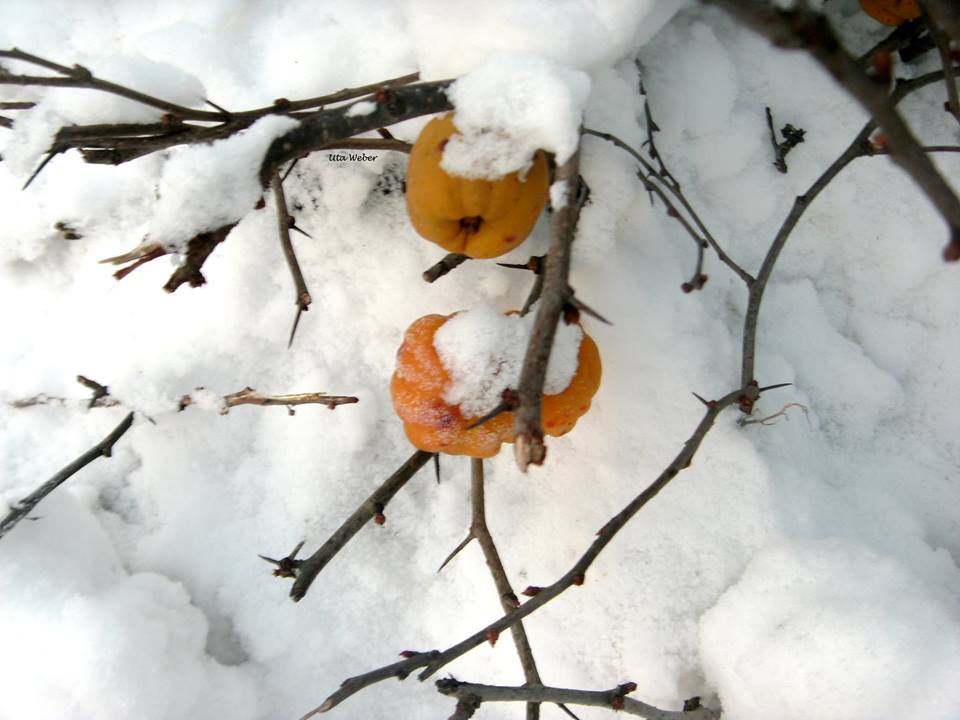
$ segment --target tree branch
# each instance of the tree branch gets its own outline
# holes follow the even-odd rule
[[[449,678],[436,681],[436,688],[441,694],[458,698],[474,697],[479,702],[528,702],[535,701],[601,707],[652,720],[719,720],[720,715],[718,711],[702,707],[688,711],[667,711],[625,696],[636,687],[634,683],[627,683],[607,691],[592,691],[540,686],[525,686],[519,687],[497,686],[468,683]]]
[[[491,534],[486,523],[483,460],[478,458],[471,458],[471,482],[472,516],[470,534],[478,541],[494,582],[504,614],[509,613],[521,604],[512,588]],[[541,685],[542,683],[531,647],[522,622],[517,622],[510,630],[521,664],[527,685]],[[528,702],[526,710],[527,720],[538,720],[540,715],[538,702]]]
[[[342,683],[339,689],[328,697],[321,705],[304,715],[300,720],[308,720],[318,714],[324,713],[329,711],[354,694],[371,685],[390,678],[405,679],[411,672],[424,666],[438,652],[434,651],[425,652],[405,651],[400,653],[405,659],[360,675],[349,678]]]
[[[721,411],[746,397],[756,393],[756,387],[735,390],[717,401],[708,401],[706,413],[680,452],[655,481],[637,496],[602,528],[597,538],[568,572],[548,587],[531,587],[524,592],[532,598],[519,607],[453,646],[435,656],[418,676],[420,680],[425,680],[445,665],[486,641],[489,634],[502,632],[538,609],[572,586],[584,584],[586,572],[602,551],[635,514],[651,500],[680,472],[689,465],[700,445]]]
[[[797,197],[788,215],[779,229],[765,256],[754,282],[750,285],[742,339],[742,355],[741,382],[745,387],[754,380],[755,368],[756,335],[760,309],[766,287],[774,267],[787,240],[801,218],[817,196],[840,172],[856,158],[870,155],[876,152],[869,143],[869,137],[876,128],[876,123],[870,119],[840,156],[814,182],[803,195]],[[895,105],[911,92],[943,79],[943,71],[938,71],[907,81],[899,81],[890,98],[891,105]]]
[[[199,110],[182,106],[94,76],[88,69],[78,65],[67,67],[13,47],[9,50],[0,50],[0,57],[31,63],[59,73],[61,77],[14,75],[0,68],[0,84],[28,86],[49,86],[93,89],[110,93],[168,112],[184,120],[219,122],[228,120],[257,118],[272,113],[280,112],[287,113],[315,108],[360,97],[384,88],[400,87],[417,81],[420,74],[414,73],[367,85],[343,89],[333,93],[306,99],[293,101],[282,98],[275,101],[272,105],[234,113],[221,109],[216,112]]]
[[[420,468],[428,462],[433,454],[419,449],[399,468],[375,490],[314,554],[304,560],[289,595],[296,602],[304,597],[316,577],[333,558],[368,521],[381,514],[384,508],[392,498]]]
[[[664,203],[670,216],[676,218],[701,249],[705,241],[715,251],[719,259],[733,271],[748,287],[753,281],[753,277],[731,258],[727,254],[712,235],[684,196],[678,184],[672,183],[659,172],[637,151],[616,136],[609,133],[583,128],[583,134],[597,137],[613,144],[631,155],[641,166],[646,174],[639,177],[648,191],[656,194]],[[666,191],[670,193],[693,220],[703,235],[698,234],[684,215],[667,195]],[[654,179],[658,180],[668,190],[664,191]]]
[[[606,546],[637,512],[652,499],[678,474],[690,464],[704,438],[711,428],[720,412],[750,394],[755,394],[758,390],[754,387],[735,391],[716,401],[705,401],[706,413],[679,453],[655,481],[605,524],[587,550],[567,573],[549,587],[529,587],[524,593],[532,598],[466,639],[442,652],[434,651],[411,654],[401,663],[394,663],[347,680],[313,712],[325,712],[369,685],[391,677],[405,678],[413,670],[425,668],[418,677],[425,680],[445,665],[525,618],[572,586],[583,584],[587,570]]]
[[[945,84],[948,98],[945,104],[945,110],[955,117],[956,121],[960,122],[960,99],[958,93],[956,79],[953,68],[953,60],[951,56],[951,40],[947,33],[931,15],[927,7],[927,2],[920,2],[924,22],[937,47],[944,73]]]
[[[422,273],[422,277],[425,282],[432,283],[447,274],[460,265],[470,259],[469,256],[458,253],[450,253],[445,256],[435,264]]]
[[[348,138],[409,119],[452,109],[452,105],[445,91],[453,80],[442,80],[377,92],[374,96],[375,104],[373,111],[365,114],[352,114],[353,105],[315,112],[302,118],[299,125],[274,140],[268,149],[261,166],[260,176],[265,187],[275,171],[285,163],[305,154],[331,146]]]
[[[762,0],[709,0],[748,27],[767,38],[776,46],[803,49],[821,64],[847,92],[863,106],[882,130],[892,152],[892,157],[911,177],[937,209],[947,224],[950,232],[950,239],[944,254],[945,260],[960,260],[960,201],[925,153],[887,95],[885,86],[868,77],[844,47],[823,15],[813,11],[803,3],[789,10],[781,9]]]
[[[580,207],[576,200],[579,172],[579,145],[570,159],[556,170],[555,183],[564,183],[561,207],[554,209],[551,225],[551,235],[544,273],[543,290],[524,360],[518,387],[519,406],[515,416],[515,457],[519,468],[525,473],[530,464],[542,464],[546,456],[541,418],[543,387],[556,329],[564,306],[573,294],[568,282],[570,264],[570,247],[574,238]]]
[[[295,303],[297,307],[297,311],[288,342],[288,349],[292,344],[301,314],[309,309],[312,299],[306,284],[290,238],[290,229],[293,224],[293,220],[288,211],[283,186],[283,181],[278,171],[274,173],[271,183],[275,199],[278,227],[278,232],[283,252],[295,286]]]
[[[11,510],[0,522],[0,540],[26,516],[30,513],[37,504],[69,478],[90,463],[100,457],[111,457],[113,446],[129,429],[132,425],[134,413],[130,412],[103,440],[57,473],[28,496],[13,504]]]

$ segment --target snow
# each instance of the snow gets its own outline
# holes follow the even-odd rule
[[[701,637],[705,668],[721,682],[721,698],[728,717],[755,717],[776,705],[777,717],[791,720],[812,717],[849,720],[917,715],[945,720],[955,717],[960,703],[960,690],[951,680],[960,669],[960,627],[955,596],[942,590],[942,574],[955,575],[954,565],[945,552],[920,552],[917,556],[930,571],[905,565],[853,541],[830,539],[770,548],[756,555],[741,578],[702,618]]]
[[[588,75],[534,55],[518,53],[495,53],[476,68],[454,82],[448,92],[455,109],[454,122],[459,132],[451,137],[444,150],[441,166],[450,174],[471,178],[495,179],[512,172],[526,170],[538,148],[555,153],[560,164],[566,161],[577,147],[582,113],[591,86]]]
[[[169,159],[164,163],[157,191],[157,198],[148,232],[148,241],[162,244],[171,249],[183,250],[188,240],[200,233],[215,230],[241,218],[250,211],[264,193],[259,174],[262,159],[272,140],[300,124],[295,119],[280,115],[269,115],[258,120],[248,128],[228,138],[205,145],[192,145],[174,148]]]
[[[346,113],[346,117],[362,116],[370,114],[375,111],[377,106],[376,103],[369,101],[360,101],[350,106]]]
[[[559,181],[551,184],[549,190],[550,204],[551,208],[555,211],[559,210],[566,206],[567,189],[567,185],[566,181]]]
[[[478,417],[491,411],[501,402],[503,390],[517,389],[525,353],[535,318],[534,310],[522,317],[517,314],[505,315],[488,304],[458,313],[442,325],[434,335],[434,346],[451,379],[442,396],[448,404],[459,406],[464,417]],[[576,371],[578,355],[583,332],[579,325],[559,323],[544,383],[544,393],[555,396],[567,388]]]
[[[131,408],[137,421],[113,451],[70,479],[0,542],[0,718],[235,718],[253,720],[300,717],[351,676],[394,661],[401,649],[448,648],[501,614],[480,549],[471,544],[439,575],[436,569],[470,523],[468,462],[444,456],[439,484],[424,470],[390,501],[386,525],[365,527],[324,571],[300,604],[257,554],[281,557],[302,539],[310,554],[413,452],[390,403],[389,380],[405,327],[424,314],[462,312],[449,323],[465,401],[477,401],[493,356],[474,350],[496,326],[519,348],[528,329],[501,314],[524,303],[533,275],[473,260],[430,285],[419,274],[443,256],[411,228],[400,189],[406,156],[379,151],[374,161],[331,161],[323,151],[300,161],[284,185],[297,224],[313,236],[292,238],[314,301],[287,351],[295,294],[276,234],[273,200],[257,212],[256,156],[294,121],[270,117],[230,141],[158,154],[115,167],[84,164],[75,152],[56,157],[26,191],[20,189],[61,122],[155,121],[161,112],[90,91],[0,86],[0,99],[41,101],[0,132],[0,334],[0,506],[11,505],[107,434]],[[757,380],[792,385],[762,395],[758,418],[797,402],[777,424],[738,426],[735,409],[722,413],[691,464],[632,520],[591,566],[585,581],[524,621],[545,683],[595,689],[635,680],[638,698],[673,710],[695,694],[733,719],[957,717],[960,529],[957,267],[943,264],[944,224],[912,184],[885,156],[854,161],[810,206],[784,249],[767,289],[758,331]],[[457,102],[502,136],[561,149],[580,120],[639,149],[646,139],[645,102],[658,126],[656,148],[720,244],[753,273],[790,208],[867,121],[861,109],[803,54],[779,50],[700,3],[587,1],[283,3],[274,8],[231,0],[154,3],[0,2],[0,47],[16,46],[198,108],[204,96],[233,111],[316,95],[418,71],[430,79],[496,69],[519,82],[492,98],[490,82]],[[603,385],[572,433],[548,441],[547,464],[521,476],[509,451],[486,462],[488,521],[515,589],[551,583],[569,569],[604,524],[664,469],[703,416],[692,390],[709,399],[737,387],[746,290],[708,250],[703,291],[681,293],[697,259],[692,240],[641,187],[632,157],[596,137],[583,139],[580,168],[591,195],[580,214],[570,280],[579,298],[614,321],[612,328],[583,317],[603,359]],[[175,259],[154,260],[117,283],[99,259],[125,252],[146,236],[173,244],[241,215],[241,222],[204,265],[205,287],[161,292]],[[447,717],[453,704],[410,677],[369,687],[330,714],[374,719]],[[361,402],[336,409],[240,406],[220,416],[220,397],[250,385],[267,394],[318,391],[357,395]],[[517,685],[522,678],[511,642],[483,645],[443,670],[463,680]],[[926,144],[955,144],[957,125],[942,109],[943,88],[931,85],[900,108]],[[848,0],[822,5],[857,53],[886,32]],[[788,157],[789,174],[774,170],[763,108],[808,133]],[[78,372],[105,384],[124,407],[86,409]],[[497,260],[521,264],[547,250],[547,213],[522,247]],[[521,706],[488,706],[479,713],[493,719],[523,717]],[[413,141],[427,117],[390,127],[401,140]],[[955,186],[960,157],[945,153],[934,160]],[[67,402],[18,408],[8,403],[43,393]],[[896,70],[908,77],[936,67],[932,54]],[[536,75],[553,83],[543,97],[522,78]],[[604,709],[573,708],[583,720],[610,717]],[[190,392],[199,405],[177,413],[178,400]],[[68,241],[56,223],[67,223],[83,238]]]

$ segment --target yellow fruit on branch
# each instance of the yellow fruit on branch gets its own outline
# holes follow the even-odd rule
[[[885,25],[892,26],[897,26],[909,20],[921,17],[921,11],[917,0],[860,0],[861,7],[867,14]]]
[[[491,258],[504,254],[523,242],[532,230],[546,202],[549,182],[546,159],[542,151],[537,152],[530,168],[523,179],[515,172],[494,180],[464,178],[450,175],[440,166],[448,140],[457,132],[451,113],[431,120],[421,132],[411,151],[406,182],[406,199],[409,216],[414,227],[420,235],[450,252],[461,253],[474,258]]]
[[[434,344],[435,333],[454,316],[428,315],[417,320],[407,329],[403,343],[398,352],[396,369],[391,380],[391,394],[395,410],[403,422],[408,439],[420,450],[481,458],[492,457],[498,453],[502,444],[514,440],[514,413],[506,411],[475,427],[467,429],[478,417],[464,416],[459,406],[448,402],[443,398],[452,381],[450,373],[442,361]],[[561,436],[572,430],[577,421],[589,408],[600,383],[602,369],[597,346],[590,336],[583,332],[578,351],[576,369],[568,385],[560,393],[543,395],[542,422],[544,433],[553,436]]]

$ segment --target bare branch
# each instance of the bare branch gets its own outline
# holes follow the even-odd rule
[[[920,2],[924,22],[937,47],[944,73],[945,84],[948,98],[945,104],[945,109],[960,123],[960,99],[958,95],[957,84],[953,66],[953,60],[951,56],[951,41],[949,36],[934,18],[930,15],[926,2]]]
[[[9,50],[0,50],[0,57],[31,63],[59,73],[61,77],[13,75],[0,69],[0,83],[25,86],[50,86],[95,89],[123,97],[173,114],[182,119],[213,122],[258,117],[271,113],[301,111],[358,98],[384,88],[396,88],[415,82],[419,79],[419,73],[414,73],[384,81],[342,90],[321,96],[293,101],[281,98],[269,106],[233,113],[225,110],[206,99],[206,103],[218,108],[218,113],[188,108],[96,77],[87,69],[78,65],[67,67],[17,49],[13,48]]]
[[[320,404],[332,409],[345,404],[353,404],[359,402],[358,398],[351,396],[335,396],[322,393],[305,393],[269,396],[260,394],[252,388],[248,387],[240,391],[224,396],[221,414],[227,414],[230,408],[241,405],[276,406],[284,406],[290,408],[294,406],[308,404]],[[181,406],[186,407],[184,401],[188,396],[181,400]],[[290,414],[294,414],[291,409]]]
[[[742,342],[742,354],[741,381],[745,387],[754,379],[757,324],[763,296],[772,271],[787,240],[801,218],[817,196],[844,168],[857,158],[870,155],[877,152],[868,141],[876,126],[875,122],[870,120],[865,125],[844,151],[807,190],[803,195],[797,197],[790,211],[778,231],[765,256],[755,280],[749,287],[748,303],[745,315]],[[908,81],[900,81],[890,97],[891,105],[895,105],[909,93],[943,79],[942,70],[924,75]]]
[[[572,586],[583,584],[588,569],[606,546],[637,512],[651,500],[678,474],[689,465],[700,445],[721,411],[745,397],[754,397],[758,391],[754,385],[730,393],[718,400],[708,401],[706,411],[698,426],[675,458],[652,484],[637,496],[602,528],[597,538],[568,572],[548,587],[530,588],[524,593],[533,596],[519,607],[460,642],[437,655],[418,676],[423,681],[450,662],[486,641],[491,633],[500,633],[534,612]]]
[[[641,166],[645,174],[637,175],[648,191],[657,195],[667,208],[668,214],[678,220],[684,229],[698,245],[698,276],[702,263],[702,247],[705,242],[715,251],[719,259],[744,281],[748,287],[753,281],[753,277],[728,256],[700,219],[681,191],[678,184],[670,182],[658,171],[637,151],[616,136],[609,133],[583,128],[583,134],[597,137],[611,143],[630,154]],[[666,195],[668,191],[685,211],[686,215],[680,211],[671,199]],[[685,216],[690,215],[702,235],[697,232]],[[654,180],[658,180],[667,189],[665,190]]]
[[[406,651],[401,654],[405,659],[363,674],[349,678],[342,683],[339,689],[328,697],[321,705],[304,715],[300,720],[307,720],[318,714],[327,712],[357,692],[373,684],[392,678],[403,680],[413,671],[426,665],[437,653],[436,651],[422,652]]]
[[[425,282],[432,283],[447,274],[460,265],[470,259],[469,256],[458,253],[450,253],[445,256],[439,261],[428,269],[422,273],[422,277]]]
[[[570,247],[574,238],[580,207],[576,200],[579,172],[579,145],[572,156],[556,170],[555,183],[563,183],[563,199],[560,207],[554,211],[551,223],[551,236],[543,277],[543,290],[524,360],[518,387],[519,406],[516,412],[515,457],[519,468],[525,473],[530,464],[542,464],[546,455],[541,418],[543,386],[556,328],[564,308],[573,294],[568,282],[570,264]]]
[[[290,593],[291,598],[295,601],[301,600],[316,577],[333,558],[368,521],[381,514],[392,497],[429,461],[433,454],[419,449],[399,468],[376,489],[312,556],[304,560]]]
[[[275,172],[272,181],[272,186],[276,208],[279,236],[284,255],[295,285],[295,303],[298,309],[295,321],[288,342],[288,349],[292,344],[295,332],[301,314],[309,309],[312,299],[307,287],[290,238],[290,229],[293,224],[293,220],[288,211],[281,177],[279,172]]]
[[[889,54],[906,47],[917,39],[923,33],[924,27],[920,20],[912,20],[898,26],[885,38],[873,46],[857,58],[857,64],[866,70],[870,67],[878,55]]]
[[[479,702],[523,702],[540,701],[607,708],[650,720],[718,720],[721,714],[717,711],[703,707],[686,711],[668,711],[625,696],[637,686],[633,683],[627,683],[606,691],[592,691],[540,686],[530,686],[514,687],[485,685],[462,682],[451,678],[436,681],[437,690],[442,694],[459,698],[473,697]]]
[[[960,260],[960,201],[922,149],[910,129],[897,112],[883,85],[867,76],[844,47],[823,15],[802,4],[786,11],[763,0],[709,0],[748,27],[766,37],[776,46],[803,49],[819,62],[847,92],[851,94],[870,114],[882,130],[892,152],[892,159],[906,171],[934,205],[948,225],[950,237],[944,256],[946,260]]]
[[[950,37],[954,41],[960,43],[960,6],[953,0],[922,0],[922,4],[925,10],[931,15],[933,19]]]
[[[60,74],[60,76],[40,76],[14,75],[0,68],[0,84],[27,86],[46,86],[94,89],[111,93],[179,116],[186,119],[217,121],[225,119],[221,113],[217,113],[187,108],[96,77],[85,67],[78,65],[68,67],[49,61],[16,48],[8,50],[0,50],[0,58],[6,58],[25,62],[44,67]]]
[[[13,504],[11,510],[0,522],[0,540],[4,537],[11,529],[32,511],[35,506],[54,490],[73,475],[90,463],[100,457],[111,457],[114,444],[129,430],[132,425],[134,413],[130,412],[103,440],[57,473],[28,496]]]
[[[472,519],[470,531],[471,536],[477,539],[494,582],[504,614],[509,613],[521,604],[511,586],[495,544],[486,522],[483,459],[471,458],[471,481]],[[527,685],[541,685],[541,680],[529,641],[522,622],[518,622],[510,628],[512,636],[521,664]],[[540,714],[539,702],[529,702],[526,709],[527,720],[538,720]]]

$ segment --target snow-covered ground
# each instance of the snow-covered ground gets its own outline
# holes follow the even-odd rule
[[[430,285],[419,274],[444,254],[412,231],[397,183],[406,156],[383,151],[374,162],[337,162],[318,152],[299,164],[285,186],[298,224],[314,237],[293,236],[314,302],[288,351],[294,292],[276,235],[273,205],[249,214],[205,265],[206,287],[163,293],[172,260],[156,259],[118,283],[98,260],[131,250],[148,234],[217,210],[222,196],[188,189],[201,163],[150,156],[119,167],[85,165],[73,152],[55,159],[26,192],[19,190],[55,129],[63,124],[157,119],[159,113],[100,92],[0,87],[0,99],[45,99],[0,134],[0,504],[17,500],[105,435],[130,407],[140,412],[110,460],[98,460],[50,496],[0,543],[0,719],[294,719],[316,705],[345,678],[393,661],[402,649],[446,648],[498,616],[497,595],[475,544],[436,573],[469,524],[468,461],[446,456],[440,485],[425,469],[388,505],[386,525],[364,528],[296,605],[257,554],[282,556],[303,538],[310,553],[412,450],[390,405],[389,380],[403,331],[416,317],[488,305],[504,311],[522,305],[532,277],[487,261],[470,262]],[[691,466],[637,516],[596,561],[583,587],[572,589],[525,621],[545,684],[601,690],[633,679],[637,698],[669,709],[698,694],[732,719],[948,719],[960,717],[960,477],[957,268],[941,262],[945,226],[909,180],[884,157],[856,160],[815,202],[791,237],[773,276],[761,315],[756,373],[761,384],[794,383],[761,398],[759,416],[798,402],[776,425],[738,427],[735,409],[722,415]],[[713,9],[662,1],[342,2],[163,2],[11,0],[0,5],[0,48],[15,46],[185,104],[203,97],[238,110],[421,71],[425,78],[459,77],[499,50],[541,57],[572,77],[589,76],[584,123],[638,147],[647,136],[634,59],[639,56],[661,153],[722,246],[753,273],[792,203],[849,143],[866,116],[810,59],[775,50]],[[604,381],[590,411],[567,437],[549,440],[548,463],[522,476],[508,450],[488,463],[488,520],[515,588],[551,583],[570,567],[603,524],[670,462],[703,414],[691,391],[715,398],[737,387],[745,291],[741,281],[709,254],[703,292],[681,293],[695,263],[693,243],[641,187],[631,157],[597,138],[585,137],[580,168],[592,192],[580,220],[571,281],[579,297],[614,321],[612,328],[584,319],[604,358]],[[333,711],[332,718],[434,718],[449,715],[453,703],[414,678],[371,686]],[[265,393],[327,391],[361,398],[336,410],[239,407],[222,417],[208,403],[176,412],[178,398],[200,385],[221,396],[250,385]],[[512,644],[483,645],[444,669],[462,680],[507,684],[523,682]],[[943,88],[932,85],[901,106],[926,144],[958,144],[958,125],[942,110]],[[886,32],[848,0],[832,0],[828,11],[855,51],[865,49]],[[807,133],[783,176],[773,168],[763,106]],[[126,408],[85,410],[78,372],[105,383]],[[501,261],[522,262],[547,246],[543,218],[531,238]],[[76,404],[12,408],[10,402],[42,393],[76,398]],[[519,718],[521,706],[483,705],[478,718]],[[944,153],[935,162],[958,188],[960,159]],[[936,67],[930,56],[896,71],[907,77]],[[392,128],[412,142],[426,117]],[[229,168],[240,186],[249,179],[248,162]],[[580,718],[610,718],[609,711],[583,708]],[[58,221],[84,237],[64,240]]]

